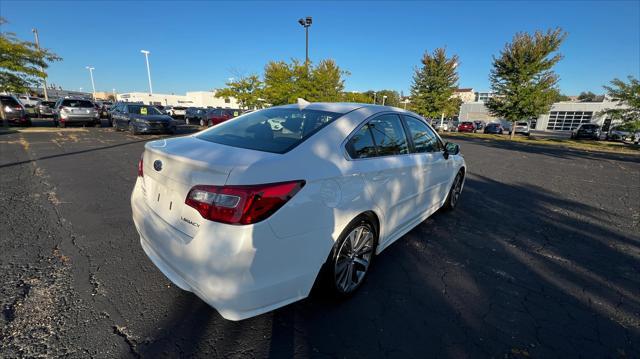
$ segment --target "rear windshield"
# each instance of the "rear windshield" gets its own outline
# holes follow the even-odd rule
[[[597,125],[591,124],[583,124],[582,127],[584,129],[594,129],[598,127]]]
[[[528,126],[528,123],[524,122],[519,122],[518,121],[517,126]]]
[[[133,114],[144,115],[142,116],[149,115],[162,115],[162,114],[159,110],[152,106],[138,105],[128,105],[128,113]]]
[[[20,105],[13,97],[7,96],[1,96],[0,99],[1,103],[6,106],[20,106]]]
[[[275,153],[285,153],[298,145],[325,126],[343,114],[339,113],[311,110],[302,110],[295,108],[273,108],[253,112],[222,123],[198,135],[197,138],[221,144],[242,148]]]
[[[61,104],[61,106],[65,107],[84,108],[93,108],[94,106],[92,102],[87,100],[75,100],[65,99]]]
[[[46,106],[50,107],[54,107],[55,103],[56,102],[50,101],[43,101],[41,102],[40,103],[40,104]]]

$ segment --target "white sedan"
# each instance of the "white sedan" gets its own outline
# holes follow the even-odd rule
[[[147,142],[138,169],[138,177],[131,199],[133,218],[143,249],[156,266],[178,287],[194,293],[217,310],[225,319],[238,320],[258,315],[307,297],[319,274],[325,289],[347,297],[361,286],[374,257],[441,207],[451,209],[456,206],[464,183],[466,167],[457,145],[443,142],[422,117],[410,112],[390,107],[345,103],[313,103],[276,107],[252,112],[190,136]],[[283,125],[274,130],[274,121]]]

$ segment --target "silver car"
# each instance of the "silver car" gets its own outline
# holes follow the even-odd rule
[[[36,111],[38,116],[42,118],[43,117],[53,117],[55,113],[54,109],[56,102],[54,101],[46,101],[42,100],[44,101],[39,101],[36,107]]]
[[[57,100],[54,110],[55,111],[54,118],[54,125],[61,127],[65,127],[69,124],[96,125],[100,125],[100,115],[93,102],[85,99],[79,99],[66,98]]]
[[[519,121],[521,122],[517,122],[515,126],[515,133],[517,134],[521,134],[527,136],[531,135],[530,134],[530,127],[528,122],[524,121]]]

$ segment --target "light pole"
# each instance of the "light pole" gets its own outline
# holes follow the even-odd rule
[[[312,22],[312,17],[308,16],[305,19],[301,18],[298,20],[299,24],[305,28],[306,38],[306,50],[305,65],[308,65],[309,59],[309,43],[308,28],[311,26]]]
[[[382,106],[386,105],[385,104],[385,101],[387,97],[387,95],[384,95],[383,97]]]
[[[90,73],[91,82],[93,91],[93,99],[95,102],[95,93],[96,95],[94,79],[93,75],[93,71],[95,68],[90,66],[86,66],[86,69],[88,69]]]
[[[44,73],[44,69],[45,68],[41,67],[41,72],[43,72],[43,89],[45,100],[48,101],[48,95],[46,79],[46,74]],[[33,28],[32,31],[34,33],[36,48],[40,50],[38,31],[36,28]]]
[[[377,104],[377,94],[374,90],[374,104]]]
[[[141,50],[141,54],[142,52],[145,56],[147,70],[149,86],[149,92],[151,96],[153,92],[152,89],[152,85],[150,72],[150,68],[149,63],[148,56],[150,53],[149,51],[145,50]]]
[[[117,102],[116,89],[114,89],[116,88],[112,89],[113,97],[113,101],[114,103]]]

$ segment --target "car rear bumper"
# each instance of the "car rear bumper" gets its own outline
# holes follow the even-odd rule
[[[320,267],[326,258],[324,253],[310,253],[309,244],[319,233],[313,232],[294,237],[282,238],[276,237],[270,226],[264,222],[253,225],[237,226],[205,221],[192,238],[167,223],[145,203],[143,179],[138,178],[131,199],[133,220],[140,237],[141,245],[147,255],[163,274],[177,286],[184,290],[192,292],[217,310],[226,319],[239,320],[255,316],[283,306],[308,296]],[[305,255],[317,256],[312,261]]]
[[[99,121],[99,118],[93,117],[95,116],[81,115],[83,116],[75,115],[71,115],[64,117],[60,117],[59,121],[67,123],[77,123],[90,122],[94,122]]]

